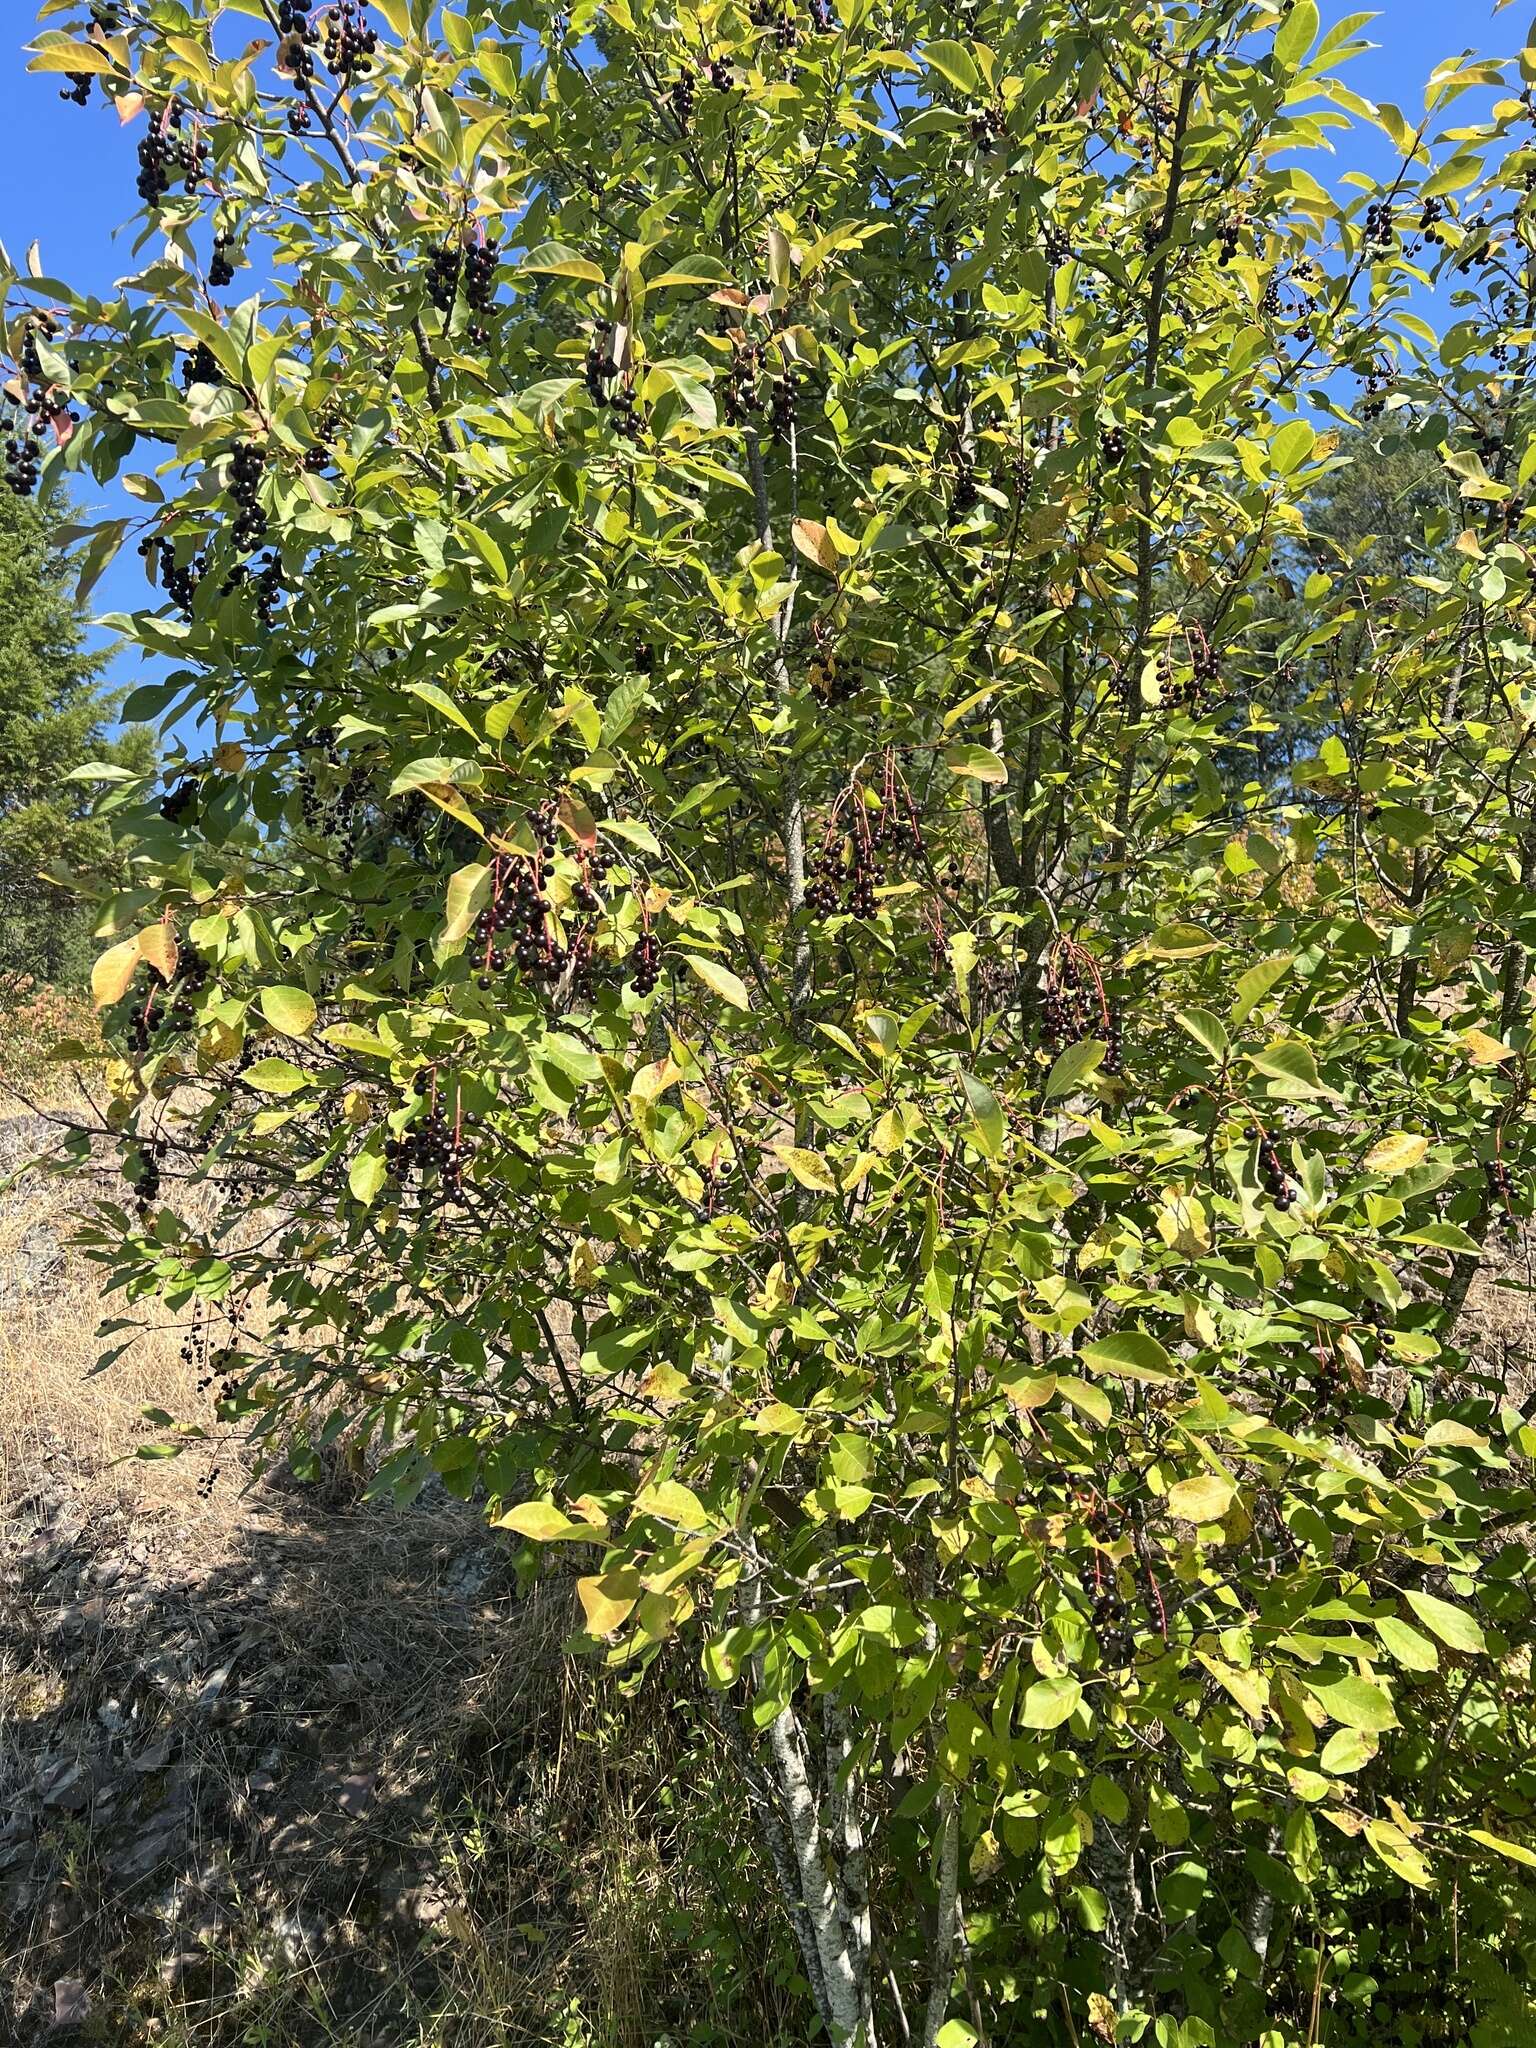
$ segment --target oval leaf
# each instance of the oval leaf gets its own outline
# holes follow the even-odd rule
[[[685,951],[684,959],[701,983],[728,1003],[741,1010],[751,1010],[751,1000],[746,986],[735,974],[713,959]]]
[[[306,990],[290,986],[275,986],[263,990],[259,997],[259,1005],[265,1019],[286,1036],[303,1039],[313,1029],[317,1015],[317,1006]]]

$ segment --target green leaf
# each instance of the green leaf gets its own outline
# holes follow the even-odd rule
[[[1044,1100],[1051,1101],[1073,1092],[1083,1080],[1098,1069],[1107,1051],[1106,1042],[1090,1038],[1066,1047],[1054,1061],[1045,1083]]]
[[[1006,1134],[1005,1116],[993,1092],[977,1078],[963,1071],[960,1078],[971,1116],[972,1135],[980,1150],[988,1157],[995,1160],[1003,1156]]]
[[[1288,1100],[1324,1094],[1313,1052],[1303,1040],[1275,1040],[1261,1052],[1247,1055],[1248,1062],[1258,1073],[1281,1084],[1274,1092]]]
[[[552,241],[546,241],[529,250],[517,266],[520,273],[555,275],[598,284],[607,283],[606,273],[600,266],[567,245]]]
[[[387,1166],[382,1150],[382,1142],[374,1138],[354,1156],[348,1167],[348,1185],[353,1197],[366,1207],[371,1205],[383,1187],[388,1177]]]
[[[735,1008],[746,1011],[751,1010],[751,999],[745,984],[735,974],[713,959],[685,951],[683,956],[691,970],[702,984]]]
[[[253,1063],[243,1074],[244,1081],[259,1092],[284,1096],[292,1094],[309,1084],[311,1077],[292,1063],[279,1057],[267,1057]]]
[[[1482,1829],[1468,1828],[1463,1831],[1470,1839],[1512,1861],[1530,1868],[1536,1868],[1536,1850]]]
[[[821,1155],[807,1148],[784,1144],[771,1147],[772,1156],[780,1160],[797,1182],[808,1189],[819,1192],[835,1194],[838,1190],[836,1178]]]
[[[1296,0],[1276,31],[1274,53],[1277,65],[1285,73],[1294,72],[1301,64],[1317,39],[1320,25],[1320,15],[1316,0]]]
[[[1082,1699],[1082,1683],[1069,1675],[1039,1679],[1027,1689],[1022,1705],[1021,1718],[1023,1726],[1039,1730],[1051,1730],[1061,1725],[1074,1713]]]
[[[1291,420],[1278,430],[1270,443],[1269,453],[1271,468],[1280,476],[1289,477],[1308,459],[1316,443],[1315,430],[1305,421]]]
[[[945,750],[945,764],[954,776],[977,781],[990,786],[1000,786],[1008,781],[1008,770],[1003,758],[992,750],[976,745],[954,745]]]
[[[407,692],[431,706],[458,726],[472,738],[478,740],[479,736],[474,726],[441,686],[431,681],[408,682],[404,687]]]
[[[1481,1654],[1488,1648],[1483,1631],[1476,1618],[1462,1608],[1418,1590],[1405,1590],[1403,1597],[1420,1621],[1449,1648],[1464,1654]]]
[[[964,94],[975,95],[980,84],[980,74],[970,51],[966,46],[951,40],[935,40],[924,45],[921,51],[922,58],[929,67],[937,72]]]
[[[1331,1718],[1352,1729],[1369,1733],[1378,1733],[1398,1726],[1397,1717],[1388,1694],[1378,1685],[1358,1676],[1345,1675],[1330,1681],[1303,1675],[1302,1684]]]
[[[1295,956],[1291,954],[1276,954],[1267,957],[1246,970],[1238,979],[1228,1017],[1229,1026],[1236,1029],[1293,966]]]
[[[263,989],[258,999],[260,1009],[267,1021],[286,1036],[303,1039],[312,1031],[317,1017],[317,1007],[313,998],[303,989],[290,986],[276,986]]]
[[[1228,1034],[1220,1019],[1213,1013],[1203,1008],[1176,1012],[1176,1019],[1189,1035],[1219,1062],[1225,1060],[1231,1049]]]
[[[1082,1363],[1090,1369],[1139,1380],[1161,1381],[1171,1376],[1172,1360],[1162,1344],[1147,1333],[1137,1330],[1123,1330],[1086,1344],[1079,1355]]]
[[[1373,1624],[1384,1646],[1397,1663],[1406,1669],[1422,1672],[1438,1669],[1439,1654],[1432,1642],[1394,1615],[1376,1618]]]

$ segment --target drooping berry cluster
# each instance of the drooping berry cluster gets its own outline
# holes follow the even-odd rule
[[[28,429],[24,413],[11,412],[5,444],[5,480],[7,488],[17,497],[30,497],[37,487],[40,474],[41,448],[35,432]]]
[[[462,1130],[457,1120],[451,1130],[438,1096],[434,1074],[431,1099],[424,1114],[406,1127],[403,1135],[385,1140],[384,1157],[391,1178],[403,1187],[413,1173],[425,1183],[435,1176],[444,1195],[457,1195],[462,1189],[464,1158]]]
[[[443,244],[432,253],[427,266],[427,292],[430,302],[446,321],[451,316],[456,301],[463,264],[463,248],[456,239]]]
[[[467,329],[467,337],[473,345],[483,347],[490,341],[490,329],[486,319],[493,306],[496,268],[499,256],[499,243],[492,241],[481,241],[471,247],[465,255],[463,269],[463,292],[472,317]]]
[[[1354,1385],[1345,1363],[1335,1350],[1323,1348],[1320,1343],[1316,1355],[1316,1365],[1311,1376],[1314,1399],[1320,1412],[1337,1412],[1346,1405]]]
[[[363,822],[364,801],[370,781],[367,765],[360,760],[352,764],[338,782],[344,763],[336,728],[328,726],[318,729],[308,737],[297,782],[302,822],[310,829],[337,840],[338,857],[344,862],[354,855]],[[327,788],[321,789],[320,768],[325,768]]]
[[[1364,223],[1364,244],[1367,251],[1380,255],[1388,254],[1396,244],[1391,201],[1383,200],[1373,203],[1367,210]]]
[[[821,620],[816,620],[812,629],[817,650],[808,670],[808,683],[818,702],[829,708],[849,702],[856,696],[866,680],[863,667],[852,653],[832,642]]]
[[[1418,227],[1418,232],[1426,244],[1437,245],[1441,240],[1439,225],[1444,215],[1444,203],[1442,199],[1432,196],[1424,200]]]
[[[958,523],[970,514],[980,500],[974,465],[968,456],[963,454],[956,458],[955,481],[951,495],[950,506],[950,523]]]
[[[730,65],[725,59],[717,57],[709,61],[707,67],[708,82],[713,90],[726,93],[732,89],[733,81]]]
[[[198,804],[198,789],[196,781],[190,777],[181,777],[162,799],[159,808],[160,815],[166,822],[176,825],[195,816]]]
[[[1041,1005],[1042,1038],[1047,1050],[1054,1053],[1069,1045],[1098,1036],[1109,1048],[1102,1066],[1112,1073],[1119,1067],[1120,1035],[1118,1018],[1108,1000],[1097,961],[1087,949],[1065,935],[1054,943],[1047,957],[1045,987]]]
[[[1101,452],[1105,461],[1116,466],[1123,461],[1127,452],[1127,442],[1122,429],[1116,424],[1104,430],[1101,436]]]
[[[189,132],[182,131],[183,113],[181,102],[172,98],[151,122],[138,147],[137,193],[150,207],[157,207],[179,177],[188,195],[196,191],[208,153],[208,145],[195,126]]]
[[[790,439],[796,424],[796,385],[792,372],[786,370],[772,378],[770,390],[770,433],[775,443],[785,443]]]
[[[600,316],[594,321],[584,363],[584,383],[595,404],[611,412],[617,432],[632,441],[639,436],[640,424],[633,392],[627,378],[622,377],[613,350],[614,323]]]
[[[1237,255],[1240,249],[1244,218],[1239,213],[1227,213],[1219,223],[1216,232],[1219,267],[1226,267]]]
[[[156,580],[183,616],[189,619],[193,616],[196,593],[208,566],[206,553],[198,552],[185,561],[180,560],[176,543],[170,537],[149,535],[139,542],[139,552],[146,562],[152,581]]]
[[[92,74],[88,72],[65,73],[67,83],[58,90],[60,99],[83,107],[89,103],[91,92]]]
[[[1249,1143],[1257,1143],[1256,1167],[1260,1183],[1266,1193],[1280,1210],[1287,1210],[1293,1205],[1295,1197],[1277,1148],[1270,1134],[1255,1124],[1245,1126],[1244,1137]]]
[[[1055,221],[1047,221],[1042,232],[1042,253],[1048,265],[1054,269],[1072,260],[1073,248],[1071,238],[1065,228]]]
[[[285,595],[281,559],[274,551],[268,551],[256,565],[236,564],[223,582],[222,590],[225,595],[248,586],[253,598],[257,615],[263,625],[270,628],[275,624]],[[250,573],[252,565],[257,573]]]
[[[761,345],[733,331],[731,360],[723,391],[723,413],[727,425],[742,426],[761,412],[762,403],[758,388],[762,365]]]
[[[186,356],[183,363],[183,386],[188,392],[196,384],[215,385],[222,384],[224,380],[217,356],[206,342],[200,341]]]
[[[279,0],[277,14],[278,44],[275,61],[279,71],[288,74],[301,87],[316,75],[313,48],[319,41],[319,33],[311,23],[300,0]]]
[[[1005,130],[1004,118],[999,108],[989,105],[971,113],[968,123],[969,134],[979,153],[984,156],[992,154]]]
[[[267,519],[258,501],[264,466],[262,451],[255,442],[241,441],[235,444],[230,456],[228,491],[239,510],[231,532],[232,545],[239,551],[248,552],[260,544],[267,531]]]
[[[791,0],[752,0],[749,15],[754,27],[771,32],[778,51],[787,53],[798,45],[799,33]]]
[[[630,974],[636,994],[648,998],[659,982],[661,959],[661,946],[654,933],[645,928],[638,936],[631,951],[629,962]]]
[[[323,17],[324,59],[328,69],[344,85],[349,85],[368,70],[377,48],[377,34],[367,19],[365,0],[336,0]]]
[[[1513,1177],[1502,1157],[1496,1157],[1484,1163],[1484,1170],[1489,1205],[1500,1207],[1508,1213],[1513,1210],[1516,1197],[1516,1187]]]
[[[306,469],[317,473],[331,466],[334,456],[334,447],[345,431],[345,416],[338,404],[332,401],[311,418],[309,423],[316,438],[316,445],[307,450],[303,458]]]
[[[141,1144],[125,1156],[122,1168],[123,1175],[134,1191],[140,1221],[147,1221],[159,1199],[162,1181],[161,1162],[167,1150],[164,1140],[152,1140]]]
[[[232,283],[235,275],[235,261],[236,239],[232,231],[222,228],[215,231],[208,281],[210,288],[221,289]]]
[[[668,103],[673,116],[681,130],[686,134],[691,125],[696,103],[697,89],[695,74],[690,70],[683,70],[673,81],[668,90]]]
[[[1221,675],[1220,652],[1212,647],[1203,630],[1197,623],[1184,628],[1187,668],[1175,669],[1170,652],[1165,648],[1158,662],[1158,683],[1161,702],[1167,709],[1179,709],[1197,713],[1207,707]]]
[[[902,854],[921,859],[925,849],[919,817],[894,746],[884,750],[879,786],[864,783],[856,769],[837,799],[828,818],[818,851],[809,865],[805,903],[816,916],[827,917],[839,912],[864,921],[877,915],[876,889],[894,859]]]
[[[1372,365],[1366,377],[1363,394],[1357,402],[1355,410],[1360,420],[1374,420],[1382,416],[1385,408],[1385,394],[1390,384],[1390,373],[1382,364],[1377,363]]]

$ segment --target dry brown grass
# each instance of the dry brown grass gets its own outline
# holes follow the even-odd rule
[[[145,1407],[212,1420],[176,1323],[164,1313],[110,1370],[96,1377],[97,1272],[68,1250],[70,1183],[42,1179],[0,1198],[0,1581],[0,2040],[45,2040],[60,1986],[79,1985],[92,2010],[81,2039],[182,2048],[653,2048],[659,2039],[740,2048],[799,2038],[748,1865],[723,1967],[717,1918],[680,1841],[703,1822],[723,1863],[733,1855],[731,1821],[702,1814],[720,1785],[666,1672],[627,1702],[596,1671],[561,1654],[575,1611],[567,1577],[519,1586],[510,1549],[488,1534],[477,1508],[432,1489],[405,1512],[361,1502],[353,1489],[304,1488],[279,1471],[253,1481],[248,1461],[220,1445],[220,1481],[205,1495],[211,1451],[144,1461]],[[79,1796],[49,1789],[74,1769],[86,1774]]]

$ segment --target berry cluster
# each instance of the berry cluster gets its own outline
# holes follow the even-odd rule
[[[1444,215],[1444,203],[1439,197],[1429,197],[1424,202],[1417,230],[1426,244],[1437,245],[1441,240],[1439,225]]]
[[[430,302],[446,321],[451,315],[456,301],[463,262],[463,248],[457,240],[445,243],[433,252],[427,266],[427,292]]]
[[[258,501],[264,466],[262,452],[255,442],[239,441],[231,451],[228,490],[239,511],[231,532],[232,545],[239,551],[248,552],[261,543],[267,531],[267,521]]]
[[[993,153],[1004,131],[1005,124],[1000,110],[992,105],[974,111],[970,116],[968,124],[969,134],[979,153],[985,156]]]
[[[1200,627],[1192,626],[1185,631],[1188,666],[1188,674],[1175,671],[1167,651],[1161,658],[1158,670],[1159,688],[1162,702],[1167,708],[1198,712],[1206,707],[1221,674],[1220,652],[1213,648]]]
[[[89,103],[93,75],[89,72],[65,73],[67,84],[59,89],[59,99],[84,107]]]
[[[1323,1351],[1320,1346],[1317,1356],[1317,1365],[1311,1376],[1314,1398],[1321,1412],[1336,1411],[1344,1405],[1353,1389],[1353,1383],[1343,1360],[1332,1350]]]
[[[315,76],[315,64],[312,49],[319,39],[318,31],[311,24],[300,0],[279,0],[277,11],[277,28],[279,40],[275,59],[278,70],[287,73],[301,86]]]
[[[349,85],[359,76],[366,72],[377,49],[377,34],[367,19],[365,0],[336,0],[323,17],[324,60],[331,73],[345,85]]]
[[[335,727],[318,728],[308,739],[297,783],[303,824],[314,831],[338,837],[340,859],[349,860],[355,851],[362,824],[362,806],[369,780],[367,768],[361,761],[353,765],[336,787],[322,794],[315,756],[318,751],[332,781],[344,765]]]
[[[134,1190],[137,1210],[141,1221],[147,1221],[159,1199],[162,1176],[160,1163],[167,1150],[164,1140],[154,1140],[143,1144],[125,1158],[122,1169],[124,1177]]]
[[[951,523],[959,523],[974,509],[979,500],[979,492],[976,480],[974,464],[967,456],[961,455],[956,462],[956,479],[951,496],[950,509]]]
[[[1119,1071],[1121,1060],[1121,1035],[1118,1015],[1107,999],[1100,970],[1091,952],[1065,936],[1054,943],[1047,960],[1045,988],[1041,1005],[1042,1039],[1051,1053],[1098,1035],[1107,1046],[1102,1068],[1111,1074]]]
[[[246,564],[236,564],[222,585],[224,595],[249,584],[259,620],[267,628],[274,626],[284,597],[283,573],[280,556],[269,550],[255,566],[257,573],[252,577]]]
[[[494,299],[495,275],[499,254],[499,244],[493,241],[482,241],[471,247],[465,256],[463,270],[463,291],[472,316],[466,332],[472,344],[483,347],[489,342],[490,332],[485,316],[491,311]]]
[[[727,92],[732,89],[733,81],[730,66],[725,59],[716,57],[710,60],[707,66],[707,78],[712,89],[721,92]]]
[[[1218,265],[1225,268],[1236,256],[1240,249],[1243,224],[1242,215],[1230,212],[1222,219],[1217,229]]]
[[[695,74],[690,71],[682,71],[668,89],[668,101],[671,111],[681,130],[686,133],[690,127],[696,103],[697,90]]]
[[[105,35],[117,34],[122,25],[120,8],[117,0],[90,0],[90,13],[93,25]]]
[[[742,426],[762,409],[758,383],[762,365],[762,352],[759,344],[737,335],[733,337],[731,361],[724,388],[724,419],[729,426]]]
[[[796,387],[792,372],[786,371],[773,377],[770,389],[770,409],[769,422],[771,438],[777,443],[787,442],[793,433],[796,421]]]
[[[903,852],[920,859],[925,848],[917,811],[894,747],[885,749],[879,790],[863,783],[856,770],[832,807],[818,852],[810,864],[805,903],[818,917],[829,917],[841,910],[848,916],[866,921],[877,915],[876,888],[893,857]]]
[[[1073,253],[1071,238],[1063,227],[1053,221],[1045,225],[1042,236],[1042,252],[1048,265],[1055,268],[1071,260]]]
[[[332,464],[334,444],[339,441],[345,430],[345,417],[339,405],[332,401],[310,419],[310,426],[316,437],[316,444],[305,452],[303,459],[305,468],[315,473],[325,470]]]
[[[640,422],[632,389],[626,380],[622,380],[612,347],[613,323],[600,317],[594,321],[584,364],[584,382],[593,402],[613,413],[616,430],[627,439],[636,439],[640,431]]]
[[[1367,251],[1383,255],[1391,251],[1395,243],[1392,202],[1384,200],[1373,203],[1367,210],[1364,223],[1364,244]]]
[[[415,1172],[424,1182],[434,1173],[444,1194],[457,1195],[462,1189],[464,1152],[461,1128],[456,1125],[451,1132],[437,1097],[434,1078],[433,1098],[424,1116],[409,1126],[401,1137],[388,1139],[383,1148],[386,1165],[392,1178],[402,1184]]]
[[[183,386],[188,392],[197,384],[215,385],[222,384],[224,380],[217,356],[206,342],[199,341],[194,349],[186,355],[183,365]]]
[[[232,231],[222,228],[215,231],[208,281],[210,289],[220,289],[232,284],[235,273],[234,253],[236,245],[235,237]]]
[[[859,661],[834,645],[825,645],[825,630],[818,620],[812,628],[818,650],[808,669],[808,684],[819,703],[830,708],[851,701],[865,682],[865,673]]]
[[[1117,425],[1112,425],[1101,434],[1101,452],[1105,461],[1116,466],[1123,461],[1127,452],[1127,442],[1122,429]]]
[[[179,177],[187,194],[195,193],[208,153],[208,145],[194,127],[190,133],[182,134],[182,104],[173,98],[150,124],[138,147],[137,193],[150,207],[157,207]]]
[[[1516,1196],[1515,1182],[1502,1158],[1494,1158],[1484,1163],[1489,1205],[1502,1207],[1507,1212],[1513,1209]]]
[[[1367,375],[1363,394],[1356,406],[1357,415],[1362,420],[1375,420],[1381,416],[1385,408],[1384,394],[1390,383],[1390,374],[1378,365],[1374,365]]]
[[[629,962],[631,977],[636,994],[641,997],[648,997],[656,988],[660,975],[661,949],[659,941],[649,929],[644,929],[637,938],[631,952]]]
[[[159,808],[160,815],[166,822],[176,825],[196,815],[198,800],[198,788],[195,780],[189,777],[183,777],[172,787],[162,799]]]
[[[1257,1169],[1260,1182],[1265,1192],[1280,1210],[1286,1211],[1294,1204],[1295,1194],[1290,1185],[1277,1148],[1268,1132],[1262,1130],[1255,1123],[1245,1126],[1244,1137],[1249,1142],[1257,1142]]]
[[[176,543],[170,537],[149,535],[139,542],[139,554],[144,558],[152,576],[185,618],[192,618],[197,589],[208,566],[206,553],[196,553],[186,562],[179,561]]]
[[[28,431],[24,423],[24,415],[17,413],[12,416],[5,444],[5,480],[7,488],[18,497],[29,497],[36,489],[40,473],[41,448],[34,432]]]
[[[798,46],[799,32],[790,0],[783,0],[783,4],[778,4],[778,0],[750,0],[749,17],[755,27],[771,33],[776,47],[781,53],[786,53]]]
[[[302,101],[295,101],[288,107],[287,122],[290,132],[296,136],[301,136],[309,132],[311,125],[311,111],[308,105]]]

